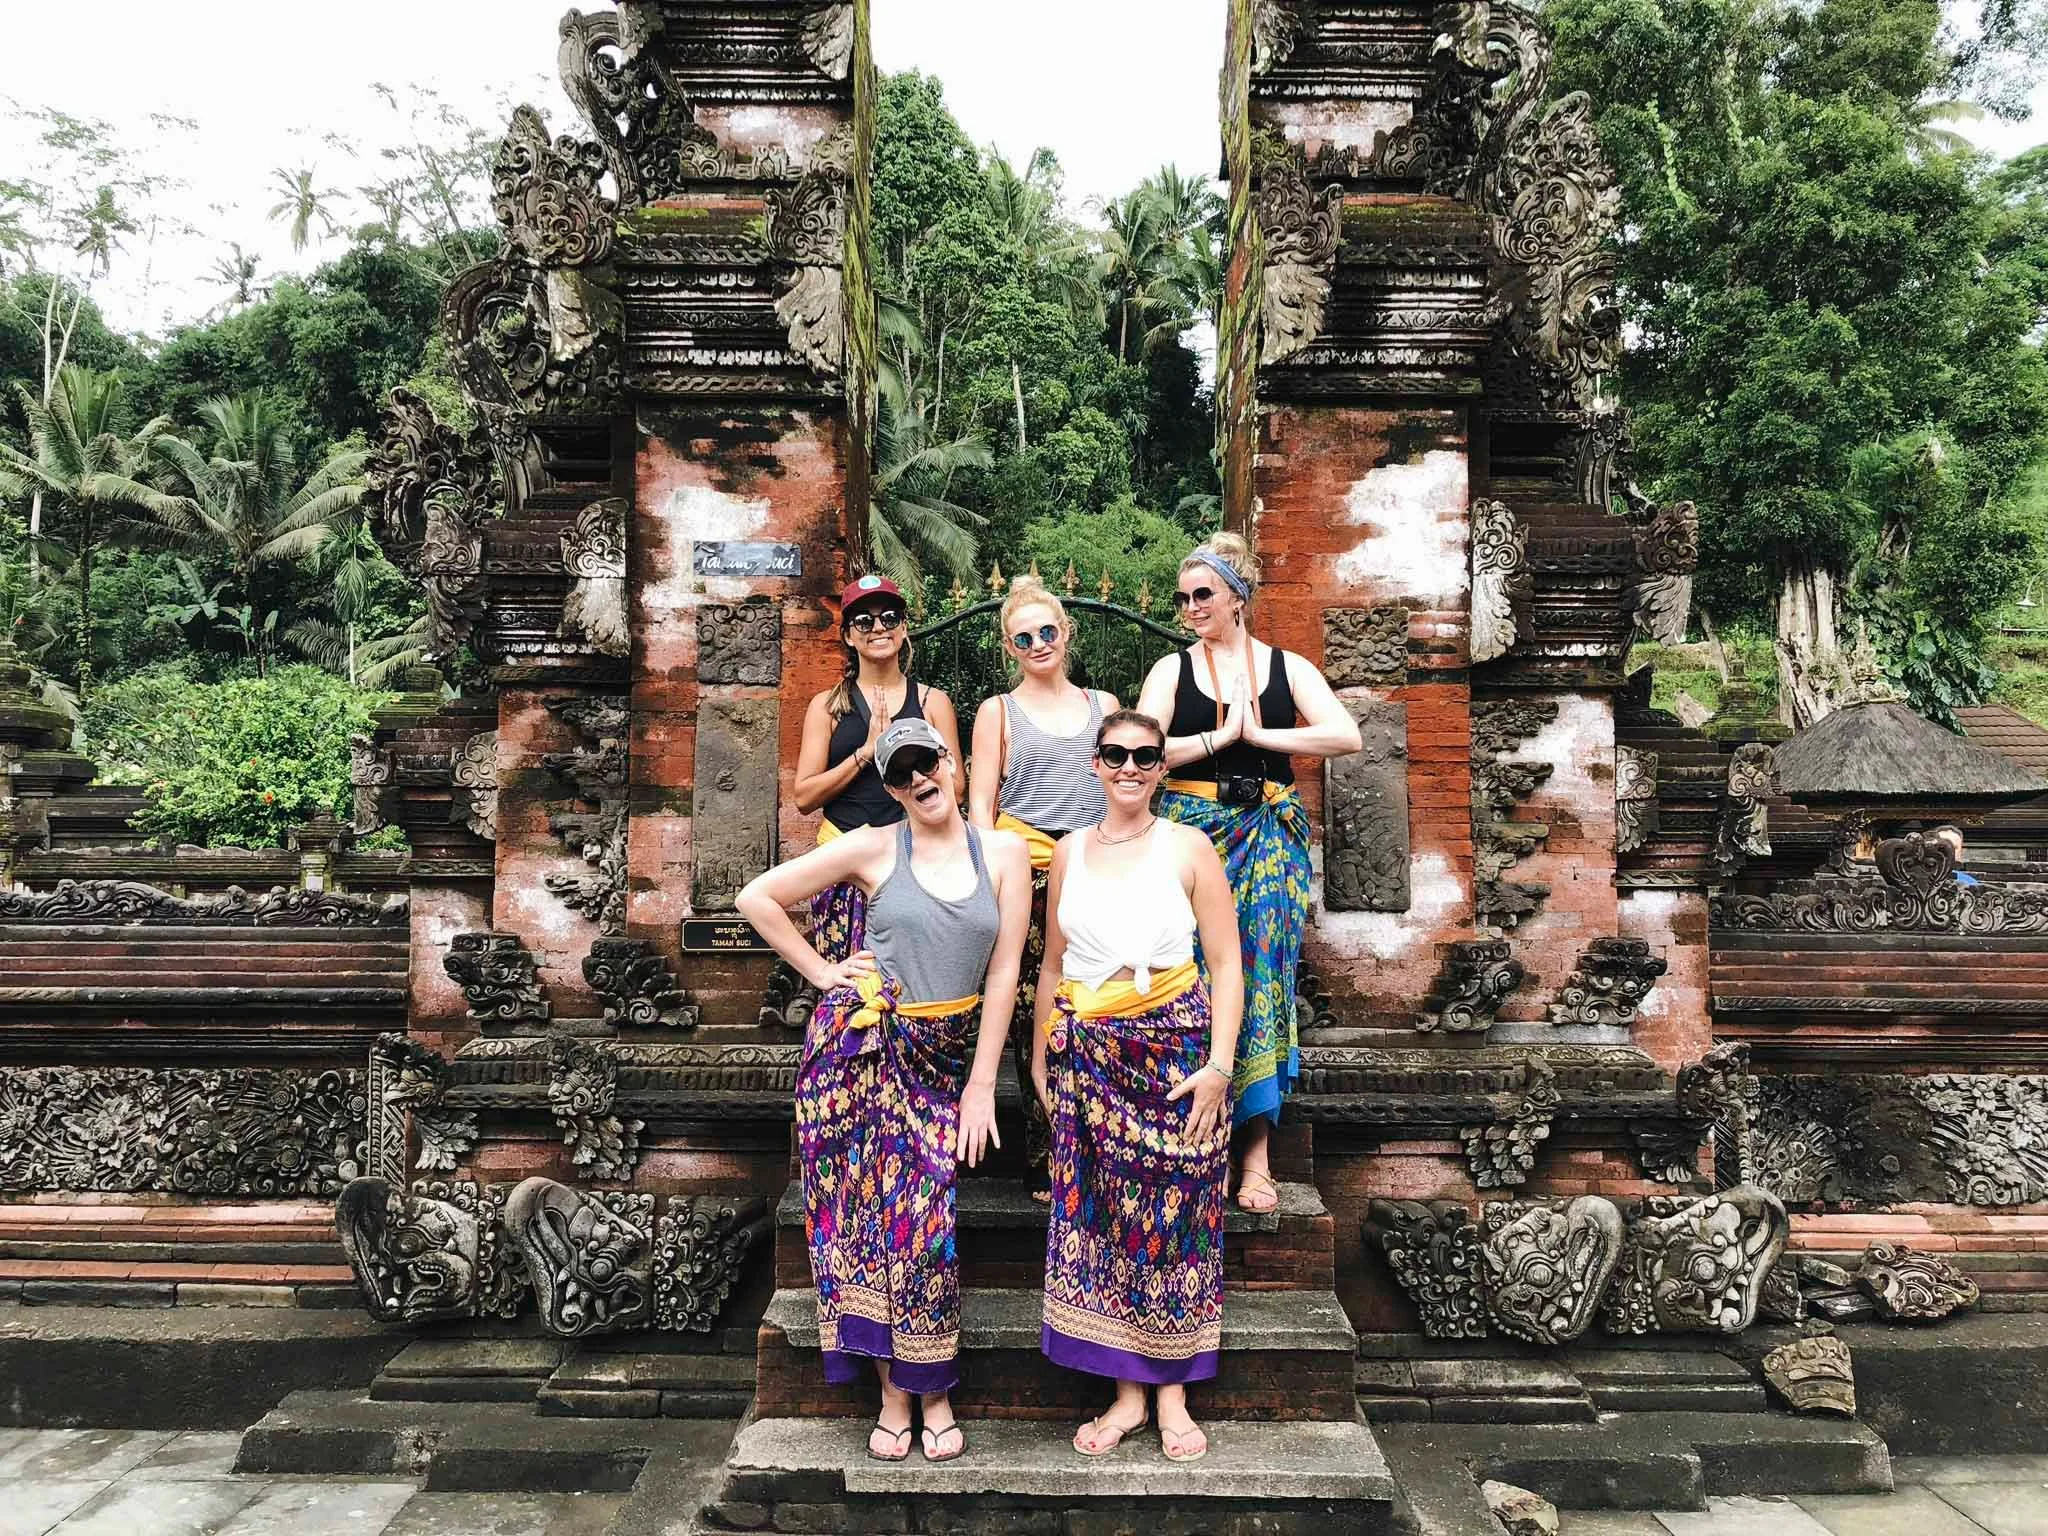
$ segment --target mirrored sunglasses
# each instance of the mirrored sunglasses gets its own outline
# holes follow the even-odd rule
[[[1184,610],[1194,604],[1206,605],[1216,600],[1217,592],[1214,587],[1205,585],[1189,591],[1177,590],[1173,599],[1176,610]]]
[[[1106,743],[1098,746],[1096,756],[1111,769],[1120,769],[1129,761],[1142,771],[1150,771],[1161,766],[1165,755],[1163,747],[1155,745],[1146,745],[1133,748],[1114,743]]]
[[[1027,653],[1039,645],[1054,646],[1060,638],[1060,630],[1057,625],[1049,623],[1041,626],[1036,632],[1021,631],[1011,636],[1011,645],[1021,653]]]
[[[892,789],[905,789],[919,775],[929,776],[934,773],[944,754],[931,748],[921,747],[906,747],[891,756],[884,778],[885,785]]]
[[[905,612],[895,609],[863,609],[846,619],[846,628],[856,633],[866,634],[878,631],[889,632],[903,625],[906,620]]]

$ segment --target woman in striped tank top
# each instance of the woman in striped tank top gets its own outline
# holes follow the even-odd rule
[[[969,801],[970,819],[976,827],[1012,831],[1027,841],[1034,871],[1032,913],[1021,970],[1020,1014],[1031,1017],[1046,928],[1047,875],[1057,842],[1070,832],[1097,824],[1106,813],[1105,794],[1092,766],[1095,741],[1101,722],[1120,707],[1113,694],[1079,687],[1069,679],[1071,623],[1064,605],[1034,574],[1016,577],[999,616],[999,634],[1015,687],[983,702],[975,719]],[[1035,1101],[1027,1101],[1027,1156],[1037,1182],[1044,1177],[1051,1131]],[[1028,1070],[1028,1034],[1015,1040],[1020,1075]]]

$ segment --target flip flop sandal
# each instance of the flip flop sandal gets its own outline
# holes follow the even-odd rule
[[[1210,1449],[1206,1435],[1198,1425],[1185,1432],[1161,1430],[1163,1452],[1168,1460],[1179,1463],[1192,1462],[1203,1458]],[[1185,1449],[1192,1444],[1193,1449]]]
[[[1268,1174],[1252,1170],[1241,1173],[1237,1195],[1237,1203],[1240,1209],[1253,1214],[1269,1214],[1277,1210],[1280,1200],[1280,1191],[1277,1182]],[[1253,1198],[1271,1203],[1251,1203]]]
[[[925,1426],[921,1431],[923,1457],[929,1463],[941,1463],[957,1459],[964,1454],[966,1447],[964,1434],[957,1420],[937,1430]],[[947,1436],[958,1433],[959,1446],[950,1452],[940,1453],[935,1449]]]
[[[883,1454],[875,1450],[872,1431],[866,1453],[870,1460],[887,1463],[905,1462],[909,1457],[912,1428],[909,1424],[898,1430],[892,1430],[878,1421],[873,1428],[900,1445],[901,1449],[891,1454]]]
[[[1105,1415],[1087,1422],[1077,1431],[1073,1441],[1074,1449],[1082,1455],[1093,1458],[1106,1456],[1117,1450],[1127,1437],[1144,1429],[1149,1420],[1142,1420],[1136,1426],[1126,1427],[1109,1423]],[[1098,1435],[1105,1433],[1113,1435],[1113,1439],[1092,1449],[1082,1443],[1081,1436],[1092,1430]]]

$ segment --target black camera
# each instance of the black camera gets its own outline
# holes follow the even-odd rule
[[[1235,776],[1221,776],[1217,782],[1217,798],[1221,804],[1240,807],[1260,805],[1264,799],[1264,781],[1258,777]]]

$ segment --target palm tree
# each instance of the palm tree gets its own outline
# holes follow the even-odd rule
[[[73,575],[78,593],[78,696],[85,699],[90,690],[93,659],[92,566],[96,546],[123,522],[174,514],[178,503],[140,478],[171,427],[168,417],[159,417],[125,440],[115,429],[121,393],[119,376],[69,364],[61,370],[47,403],[18,384],[15,392],[30,429],[29,452],[0,441],[0,497],[39,496],[52,511],[69,514],[74,523]]]
[[[1119,361],[1129,361],[1132,327],[1139,328],[1141,345],[1150,345],[1159,334],[1161,317],[1178,332],[1180,292],[1175,282],[1175,236],[1160,200],[1142,188],[1104,205],[1106,224],[1102,237],[1101,279],[1117,318],[1117,354]]]
[[[302,252],[310,241],[314,224],[319,223],[323,238],[334,234],[340,226],[330,209],[334,195],[315,186],[315,171],[308,167],[294,171],[279,167],[273,173],[272,181],[285,195],[269,212],[268,217],[272,222],[288,221],[289,235],[294,252]]]
[[[151,510],[153,540],[227,567],[250,619],[245,637],[260,672],[267,670],[272,635],[261,601],[261,574],[267,566],[316,557],[360,510],[364,492],[360,477],[370,455],[365,451],[343,451],[303,480],[285,421],[263,395],[245,395],[207,401],[198,413],[214,439],[207,455],[182,438],[165,438],[155,446],[182,494]]]
[[[103,275],[110,270],[113,253],[120,248],[119,236],[136,232],[138,227],[119,205],[111,186],[101,186],[91,202],[81,204],[67,214],[67,221],[77,235],[74,252],[87,258],[91,270]]]
[[[906,404],[895,390],[883,389],[878,398],[869,536],[873,562],[908,592],[921,591],[924,572],[930,567],[945,577],[972,581],[979,547],[974,530],[986,526],[986,517],[949,499],[952,479],[962,470],[988,467],[995,461],[988,445],[977,435],[939,442],[924,415]]]
[[[229,294],[218,307],[219,312],[232,313],[248,307],[255,301],[259,293],[257,282],[258,260],[246,254],[238,242],[230,242],[232,256],[217,259],[213,265],[212,278],[215,286],[227,289]]]

